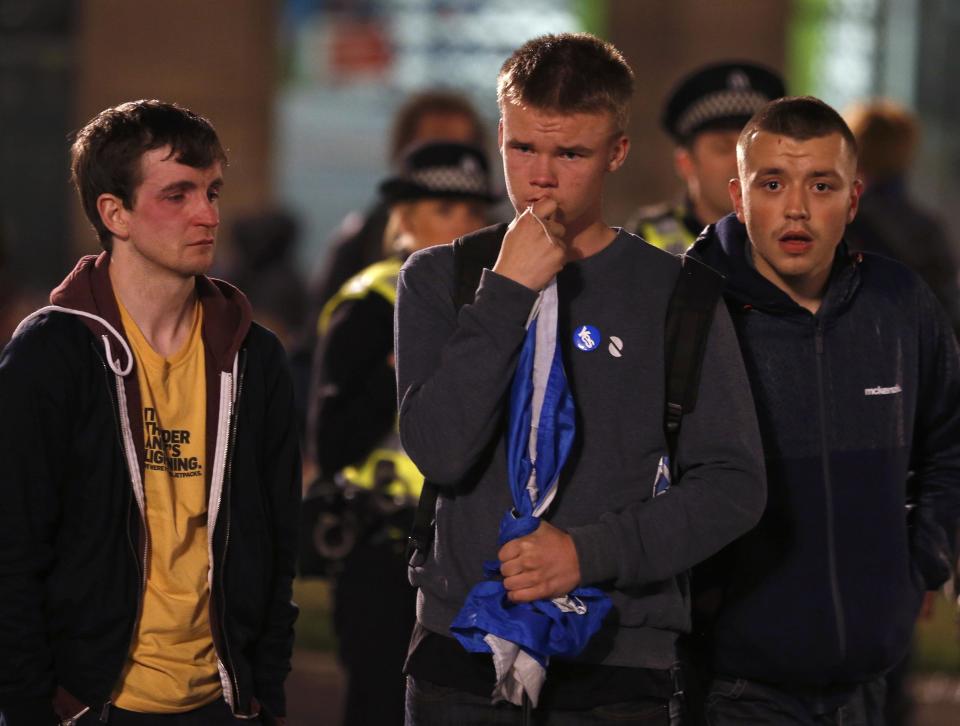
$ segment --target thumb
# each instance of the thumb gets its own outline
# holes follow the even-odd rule
[[[531,208],[535,216],[536,216],[542,220],[548,220],[556,213],[558,205],[556,201],[550,197],[546,197],[539,200],[532,205]]]

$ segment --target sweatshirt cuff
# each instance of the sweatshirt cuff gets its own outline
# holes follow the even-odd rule
[[[540,293],[486,268],[482,271],[480,283],[475,298],[475,306],[479,309],[485,309],[490,306],[495,306],[498,312],[498,316],[505,316],[525,327],[528,317]]]
[[[617,549],[610,532],[610,528],[601,523],[568,528],[566,531],[572,538],[577,553],[580,571],[580,581],[583,586],[590,586],[617,579],[619,575]]]

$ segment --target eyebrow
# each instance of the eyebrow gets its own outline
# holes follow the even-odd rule
[[[584,156],[591,154],[594,150],[586,146],[580,145],[574,146],[560,146],[556,147],[556,152],[561,154],[568,153],[572,153]],[[510,139],[506,142],[508,147],[512,148],[525,147],[535,148],[535,144],[531,142],[518,139]]]
[[[557,150],[560,153],[572,153],[580,155],[587,155],[593,152],[592,148],[580,145],[575,146],[567,147],[560,146]]]
[[[189,191],[197,188],[196,182],[183,180],[167,184],[158,191],[162,194],[173,192],[180,192]]]
[[[166,194],[174,192],[184,192],[196,189],[198,186],[195,182],[187,180],[181,180],[166,185],[159,190],[159,194]],[[224,181],[222,177],[218,177],[209,184],[208,188],[214,188],[219,189],[224,185]]]
[[[820,170],[815,169],[804,176],[807,178],[816,178],[823,177],[840,178],[840,174],[836,171],[832,169]],[[759,177],[773,175],[781,175],[784,173],[784,169],[779,167],[767,167],[757,171],[756,176]]]

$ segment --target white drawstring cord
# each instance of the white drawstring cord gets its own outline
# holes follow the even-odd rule
[[[119,359],[115,361],[113,358],[108,336],[101,336],[103,341],[108,364],[113,372],[121,376],[127,376],[133,368],[133,357],[132,352],[124,338],[111,324],[104,319],[94,314],[80,310],[68,308],[56,305],[49,305],[35,311],[22,320],[15,330],[11,338],[15,337],[29,320],[45,312],[61,312],[91,319],[102,325],[114,336],[118,339],[127,357],[127,365],[121,369]]]

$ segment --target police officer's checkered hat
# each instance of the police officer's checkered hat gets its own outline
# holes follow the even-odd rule
[[[699,132],[710,129],[739,129],[761,108],[770,101],[784,96],[786,92],[783,81],[777,73],[768,68],[749,62],[724,62],[703,67],[682,79],[669,94],[661,120],[663,127],[677,143],[687,143]]]
[[[451,142],[427,142],[410,148],[401,159],[398,173],[381,183],[380,192],[387,201],[392,202],[425,198],[472,198],[490,202],[499,200],[492,190],[487,159],[483,150],[475,145]]]

